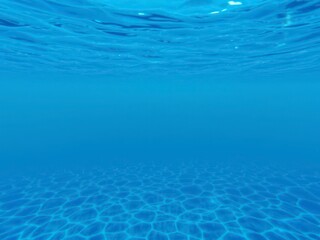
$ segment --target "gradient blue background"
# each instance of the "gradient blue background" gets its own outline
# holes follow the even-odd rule
[[[319,163],[320,105],[318,73],[289,75],[257,76],[240,75],[236,80],[231,76],[218,77],[208,76],[175,77],[161,76],[157,78],[146,75],[125,77],[101,76],[97,77],[47,73],[49,74],[2,74],[0,95],[1,103],[0,134],[2,163],[22,167],[37,162],[38,166],[55,165],[59,161],[64,164],[109,163],[120,161],[152,161],[177,160],[184,161],[191,159],[214,161],[228,160],[239,161],[263,161],[283,164],[292,164]]]

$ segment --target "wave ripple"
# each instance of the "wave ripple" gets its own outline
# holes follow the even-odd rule
[[[0,51],[1,69],[47,69],[71,72],[101,73],[157,71],[197,73],[202,72],[238,72],[251,70],[258,71],[282,71],[299,69],[306,70],[319,68],[320,44],[320,2],[316,0],[273,1],[269,0],[247,1],[176,0],[169,2],[157,0],[150,3],[146,1],[132,1],[122,0],[118,1],[102,0],[67,0],[62,2],[55,0],[1,0],[0,5]]]

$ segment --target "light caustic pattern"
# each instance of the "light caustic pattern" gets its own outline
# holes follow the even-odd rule
[[[140,167],[117,168],[106,170],[74,171],[47,175],[7,179],[0,182],[0,239],[5,240],[21,239],[44,240],[61,239],[65,240],[78,239],[90,239],[94,240],[107,239],[117,240],[128,239],[137,240],[142,239],[169,240],[223,239],[227,240],[254,239],[284,240],[293,239],[320,239],[320,173],[304,174],[267,168],[235,169],[215,167],[201,168],[187,166],[181,169]]]
[[[136,1],[68,0],[63,2],[55,0],[1,0],[0,5],[1,10],[0,17],[0,70],[5,71],[16,69],[33,70],[43,70],[90,73],[125,73],[159,71],[169,73],[218,73],[243,71],[282,72],[297,70],[310,70],[319,68],[320,42],[320,6],[318,0],[302,0],[280,1],[266,0],[252,1],[248,0],[238,1],[185,0],[169,1]]]

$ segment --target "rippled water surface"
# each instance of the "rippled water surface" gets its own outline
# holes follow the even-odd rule
[[[319,65],[319,52],[320,3],[316,0],[296,0],[292,1],[264,0],[244,0],[240,1],[206,0],[143,1],[79,0],[58,1],[54,0],[1,0],[0,5],[0,47],[1,69],[47,69],[63,71],[110,73],[115,71],[140,72],[147,69],[151,71],[183,72],[187,70],[192,73],[207,72],[215,73],[227,71],[237,72],[250,71],[277,71],[304,69],[317,69]]]

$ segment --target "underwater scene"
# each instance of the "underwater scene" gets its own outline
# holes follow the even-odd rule
[[[0,240],[248,240],[320,240],[320,0],[314,0],[83,0],[0,0]]]

